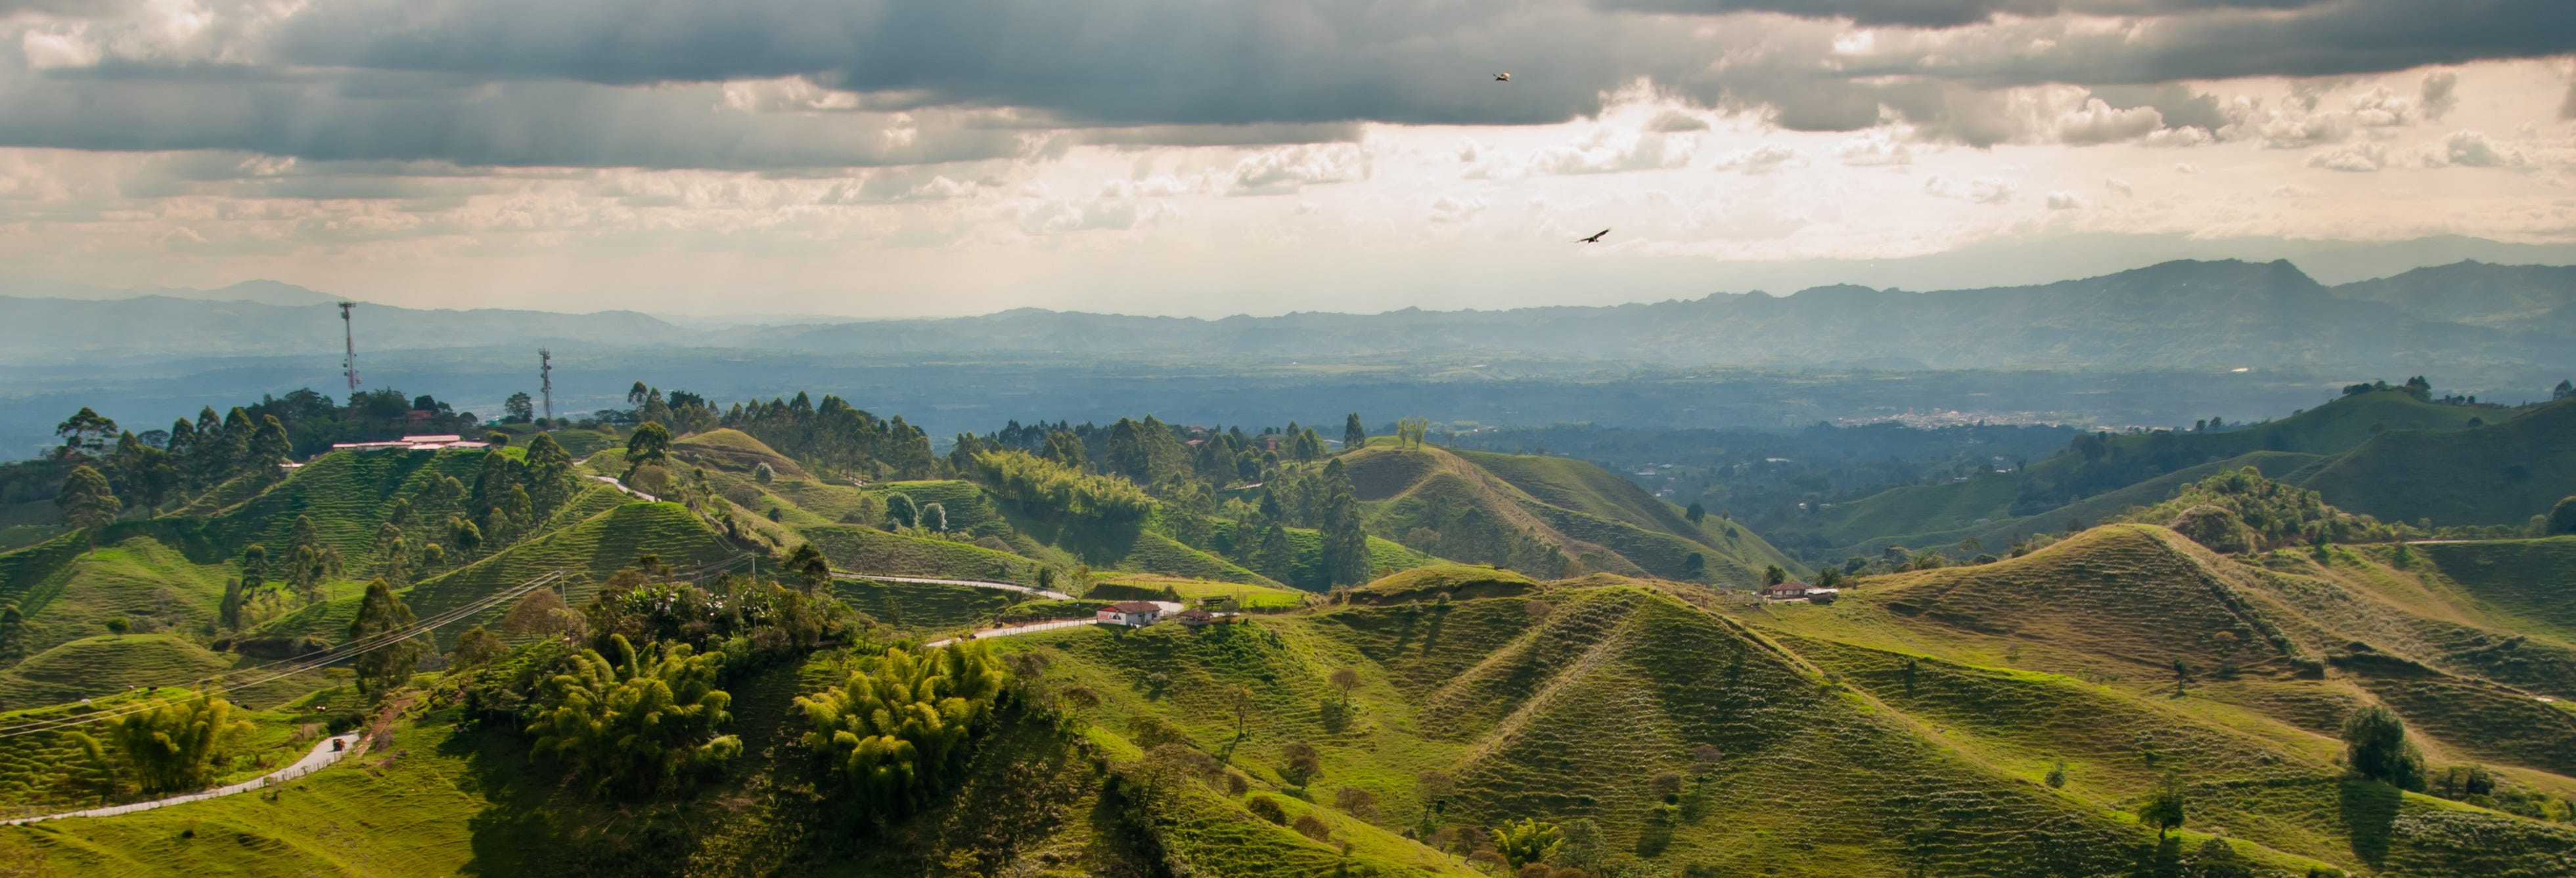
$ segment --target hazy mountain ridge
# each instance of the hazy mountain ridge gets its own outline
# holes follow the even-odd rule
[[[2207,367],[2466,362],[2576,363],[2576,268],[2461,262],[2338,287],[2324,286],[2288,262],[2173,261],[2115,274],[2030,286],[1915,292],[1848,285],[1815,287],[1790,295],[1719,293],[1696,299],[1620,305],[1436,312],[1409,309],[1375,314],[1302,312],[1270,317],[1180,318],[1019,309],[972,317],[693,329],[629,310],[576,315],[501,309],[450,311],[367,305],[360,310],[360,349],[425,349],[557,340],[823,351],[1167,355],[1223,359],[1484,354],[1699,364],[1778,365],[1913,364],[1934,369],[2044,366]],[[29,329],[14,352],[27,359],[130,348],[137,332],[157,340],[152,353],[183,355],[330,351],[338,316],[326,303],[300,306],[149,296],[114,300],[0,298],[0,318]],[[320,294],[279,284],[250,292]]]

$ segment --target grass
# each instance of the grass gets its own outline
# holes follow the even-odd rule
[[[1220,598],[1237,601],[1246,609],[1256,611],[1276,611],[1303,607],[1309,599],[1307,593],[1296,590],[1229,582],[1199,580],[1146,574],[1142,575],[1123,575],[1094,584],[1084,597],[1095,600],[1158,599],[1168,590],[1186,601]]]
[[[832,593],[852,607],[899,631],[929,634],[944,634],[990,622],[1024,594],[1005,590],[943,584],[852,580],[835,580]]]
[[[2576,535],[2543,539],[2415,545],[2409,550],[2425,555],[2445,576],[2482,605],[2521,624],[2571,640],[2576,640]]]
[[[1763,567],[1774,565],[1797,571],[1800,566],[1753,534],[1721,519],[1691,524],[1677,508],[1593,464],[1562,458],[1374,446],[1344,456],[1370,530],[1427,552],[1460,560],[1495,564],[1542,576],[1562,575],[1569,559],[1595,571],[1748,585],[1757,582]],[[1703,572],[1693,576],[1686,561],[1694,553],[1702,558]]]
[[[861,525],[821,525],[801,528],[798,533],[817,547],[836,568],[857,573],[1033,583],[1036,563],[1020,556],[965,543],[892,533]]]
[[[2327,502],[2345,510],[2391,520],[2431,519],[2436,525],[2522,524],[2532,516],[2544,514],[2576,485],[2576,402],[2560,401],[2503,421],[2451,433],[2391,429],[2302,478],[2301,486],[2321,492]],[[2493,419],[2499,412],[2477,412]]]

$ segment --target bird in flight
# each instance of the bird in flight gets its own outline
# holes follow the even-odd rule
[[[1599,243],[1611,230],[1606,228],[1587,237],[1576,239],[1576,243]]]
[[[1493,77],[1494,81],[1503,82],[1509,82],[1511,79],[1511,73],[1507,72],[1497,72]]]

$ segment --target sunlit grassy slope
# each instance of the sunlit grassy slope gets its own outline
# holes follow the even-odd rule
[[[1373,445],[1345,456],[1370,531],[1430,553],[1500,564],[1544,576],[1559,576],[1568,560],[1592,570],[1747,585],[1757,583],[1764,567],[1776,564],[1794,570],[1798,566],[1752,533],[1721,519],[1687,522],[1679,508],[1594,465],[1569,459]],[[1703,572],[1692,574],[1688,558],[1699,555]]]

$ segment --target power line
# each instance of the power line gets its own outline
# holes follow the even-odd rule
[[[261,677],[199,689],[191,697],[226,693],[318,669],[361,654],[389,646],[474,615],[563,578],[564,571],[550,571],[531,580],[420,621],[406,628],[357,639],[315,654],[276,661],[246,669],[238,669],[225,674],[267,674]],[[157,708],[175,702],[162,700],[96,713],[38,721],[0,729],[0,738],[57,730]]]

